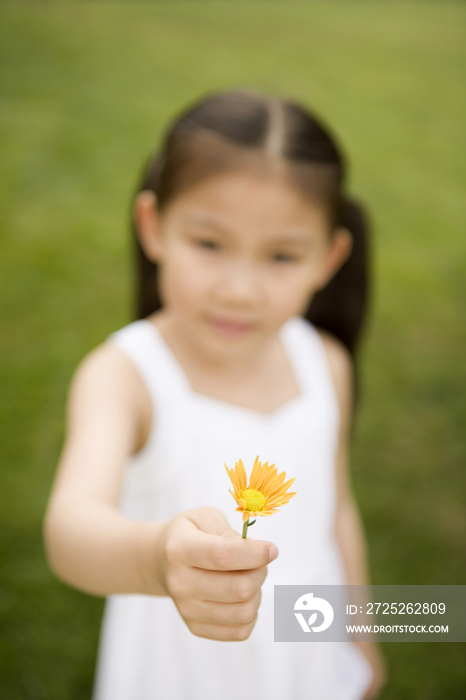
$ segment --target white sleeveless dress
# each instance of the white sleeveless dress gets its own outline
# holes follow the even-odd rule
[[[300,395],[269,414],[238,406],[193,391],[181,366],[155,326],[146,320],[136,321],[109,336],[109,340],[123,350],[138,369],[151,396],[155,417],[148,440],[142,450],[127,461],[119,507],[127,517],[137,521],[168,520],[186,510],[210,505],[219,508],[239,533],[242,527],[241,514],[235,511],[236,504],[229,491],[231,484],[222,463],[232,467],[241,457],[249,474],[256,455],[297,479],[292,488],[298,494],[274,516],[259,518],[247,536],[272,541],[279,547],[279,557],[269,565],[256,624],[249,638],[242,642],[220,642],[197,637],[191,633],[170,598],[130,594],[109,596],[106,600],[97,660],[93,700],[298,700],[361,700],[371,678],[371,669],[362,652],[351,642],[291,643],[273,642],[273,584],[338,584],[346,582],[341,556],[332,532],[335,509],[335,457],[340,416],[324,345],[314,326],[301,317],[293,317],[281,327],[280,336],[300,389]]]

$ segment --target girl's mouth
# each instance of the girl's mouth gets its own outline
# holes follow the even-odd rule
[[[215,330],[217,332],[221,335],[228,337],[241,337],[247,335],[253,328],[253,323],[240,322],[227,319],[217,318],[211,319],[211,324]]]

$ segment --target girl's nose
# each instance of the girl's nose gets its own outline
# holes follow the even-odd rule
[[[260,277],[256,268],[253,263],[246,261],[228,263],[223,269],[217,285],[217,291],[223,301],[238,304],[253,305],[259,303],[263,298],[263,292],[260,281]]]

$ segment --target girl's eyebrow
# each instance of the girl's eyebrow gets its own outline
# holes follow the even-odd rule
[[[200,225],[217,230],[219,232],[229,234],[230,232],[229,228],[223,223],[217,219],[207,214],[193,214],[187,217],[186,222],[190,224]]]
[[[292,245],[306,247],[312,245],[314,241],[309,238],[309,236],[302,235],[304,236],[299,235],[282,236],[278,236],[267,242],[273,245]]]
[[[213,229],[221,234],[232,235],[231,229],[220,220],[208,214],[200,213],[196,213],[187,216],[186,222],[189,224],[200,225]],[[308,247],[313,245],[314,241],[309,239],[309,236],[304,233],[293,233],[290,235],[278,235],[267,241],[267,245],[284,246],[289,245],[293,246]]]

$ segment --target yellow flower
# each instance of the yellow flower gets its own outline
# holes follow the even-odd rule
[[[278,511],[279,507],[287,503],[297,492],[286,493],[288,489],[295,480],[294,478],[284,483],[286,472],[278,474],[274,464],[270,465],[266,461],[262,466],[259,457],[255,458],[248,486],[245,468],[241,458],[235,465],[235,469],[230,469],[224,464],[234,488],[234,493],[230,488],[230,492],[238,504],[236,510],[243,513],[243,521],[248,521],[250,516],[268,516]]]

